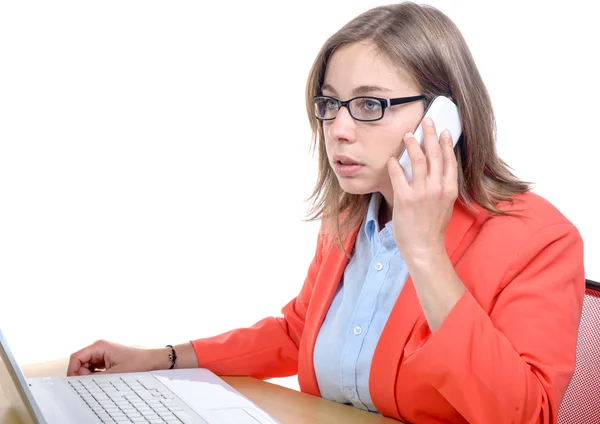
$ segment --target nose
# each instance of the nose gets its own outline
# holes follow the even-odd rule
[[[331,123],[328,131],[330,137],[339,142],[352,143],[355,141],[355,131],[356,123],[346,107],[341,107],[338,111],[335,119]]]

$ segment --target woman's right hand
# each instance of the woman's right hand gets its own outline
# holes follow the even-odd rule
[[[157,354],[156,349],[142,349],[99,340],[91,345],[71,354],[67,370],[67,376],[76,376],[87,375],[100,370],[109,373],[140,372],[153,370],[156,366],[156,360]],[[163,354],[166,357],[168,353]]]

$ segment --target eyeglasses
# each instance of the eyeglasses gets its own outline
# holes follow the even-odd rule
[[[315,115],[317,119],[324,121],[332,120],[336,118],[338,112],[342,107],[346,107],[353,118],[358,121],[369,122],[377,121],[383,118],[386,108],[392,106],[426,99],[425,94],[416,96],[388,99],[373,97],[355,97],[346,101],[342,101],[333,97],[327,96],[314,96]]]

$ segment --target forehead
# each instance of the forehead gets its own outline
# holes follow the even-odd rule
[[[378,50],[372,43],[353,43],[342,47],[335,51],[330,58],[325,72],[324,85],[330,86],[341,96],[349,96],[355,88],[363,86],[375,86],[385,88],[391,92],[399,95],[407,92],[414,88],[415,84],[405,71],[396,65],[385,55]]]

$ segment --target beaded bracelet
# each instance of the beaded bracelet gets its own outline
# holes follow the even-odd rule
[[[172,362],[172,363],[169,369],[173,369],[175,366],[175,365],[177,358],[174,347],[172,345],[168,345],[165,347],[170,347],[172,352],[173,353],[169,354],[169,358]]]

